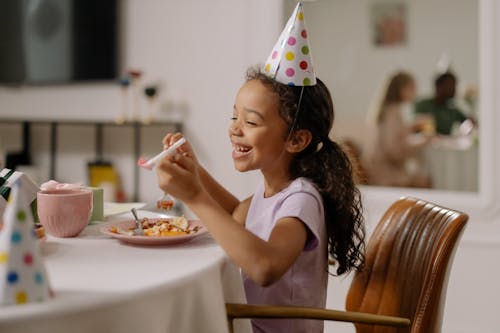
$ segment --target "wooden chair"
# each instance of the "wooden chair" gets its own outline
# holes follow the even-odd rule
[[[397,332],[426,333],[440,333],[448,279],[451,264],[457,245],[468,219],[466,214],[438,206],[425,201],[411,198],[402,198],[394,203],[386,212],[372,234],[366,248],[366,265],[364,270],[355,274],[348,293],[346,303],[347,312],[315,308],[280,306],[261,306],[241,304],[226,304],[227,314],[231,333],[233,320],[237,318],[300,318],[351,322],[355,324],[357,333]]]

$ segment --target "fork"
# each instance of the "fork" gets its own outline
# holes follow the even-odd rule
[[[138,159],[138,166],[145,169],[152,170],[156,165],[158,161],[170,154],[175,154],[177,149],[185,143],[186,139],[183,137],[177,141],[168,148],[155,156],[149,160],[142,158]],[[166,211],[171,210],[174,204],[174,200],[168,193],[164,193],[162,197],[158,199],[155,206],[155,210]]]
[[[144,235],[144,234],[140,220],[138,219],[137,212],[135,208],[132,208],[131,211],[134,217],[136,225],[136,229],[133,230],[135,236],[136,235]]]
[[[157,200],[156,204],[156,208],[161,211],[168,211],[173,209],[174,203],[174,199],[169,194],[165,192],[162,197]]]

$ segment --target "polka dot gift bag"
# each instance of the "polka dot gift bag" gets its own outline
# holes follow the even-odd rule
[[[287,23],[272,51],[264,65],[263,69],[264,73],[276,81],[284,84],[296,86],[310,86],[316,84],[316,78],[313,66],[308,37],[304,16],[303,5],[299,2]]]
[[[3,226],[0,232],[0,303],[4,305],[17,304],[21,304],[31,302],[41,302],[47,300],[50,294],[49,289],[49,285],[38,241],[33,229],[33,219],[30,207],[24,203],[22,196],[21,182],[17,181],[13,185],[3,217]]]

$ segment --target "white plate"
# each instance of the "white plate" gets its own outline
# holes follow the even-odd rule
[[[169,245],[183,243],[191,240],[208,232],[199,220],[189,220],[188,222],[190,227],[197,226],[201,228],[196,232],[188,235],[168,236],[157,237],[151,236],[126,235],[117,233],[111,231],[111,228],[114,227],[125,230],[129,230],[135,228],[136,224],[134,220],[127,220],[113,223],[111,222],[100,228],[101,233],[102,233],[116,239],[120,240],[121,242],[138,245],[144,245],[148,246],[153,245]]]

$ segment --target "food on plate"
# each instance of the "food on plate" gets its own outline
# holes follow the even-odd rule
[[[196,227],[189,229],[187,218],[183,217],[162,218],[158,219],[153,219],[143,218],[141,222],[144,233],[147,236],[174,236],[185,235],[190,234],[196,232],[200,228]]]
[[[144,218],[141,220],[144,236],[157,237],[182,236],[196,233],[200,228],[199,226],[189,227],[189,224],[186,218],[183,216],[181,217],[157,218]],[[130,236],[134,236],[134,232],[135,226],[132,226],[126,230],[121,229],[116,226],[111,226],[109,229],[110,232],[118,234],[125,234]]]
[[[41,224],[37,223],[33,225],[33,231],[35,235],[38,239],[44,239],[46,235],[45,230],[45,229]],[[0,232],[3,226],[3,222],[1,220],[0,223]]]
[[[113,225],[114,226],[110,226],[109,231],[113,233],[119,234],[120,233],[118,228],[117,227]]]
[[[45,236],[45,228],[40,224],[35,224],[34,227],[34,231],[38,239],[43,239]]]

